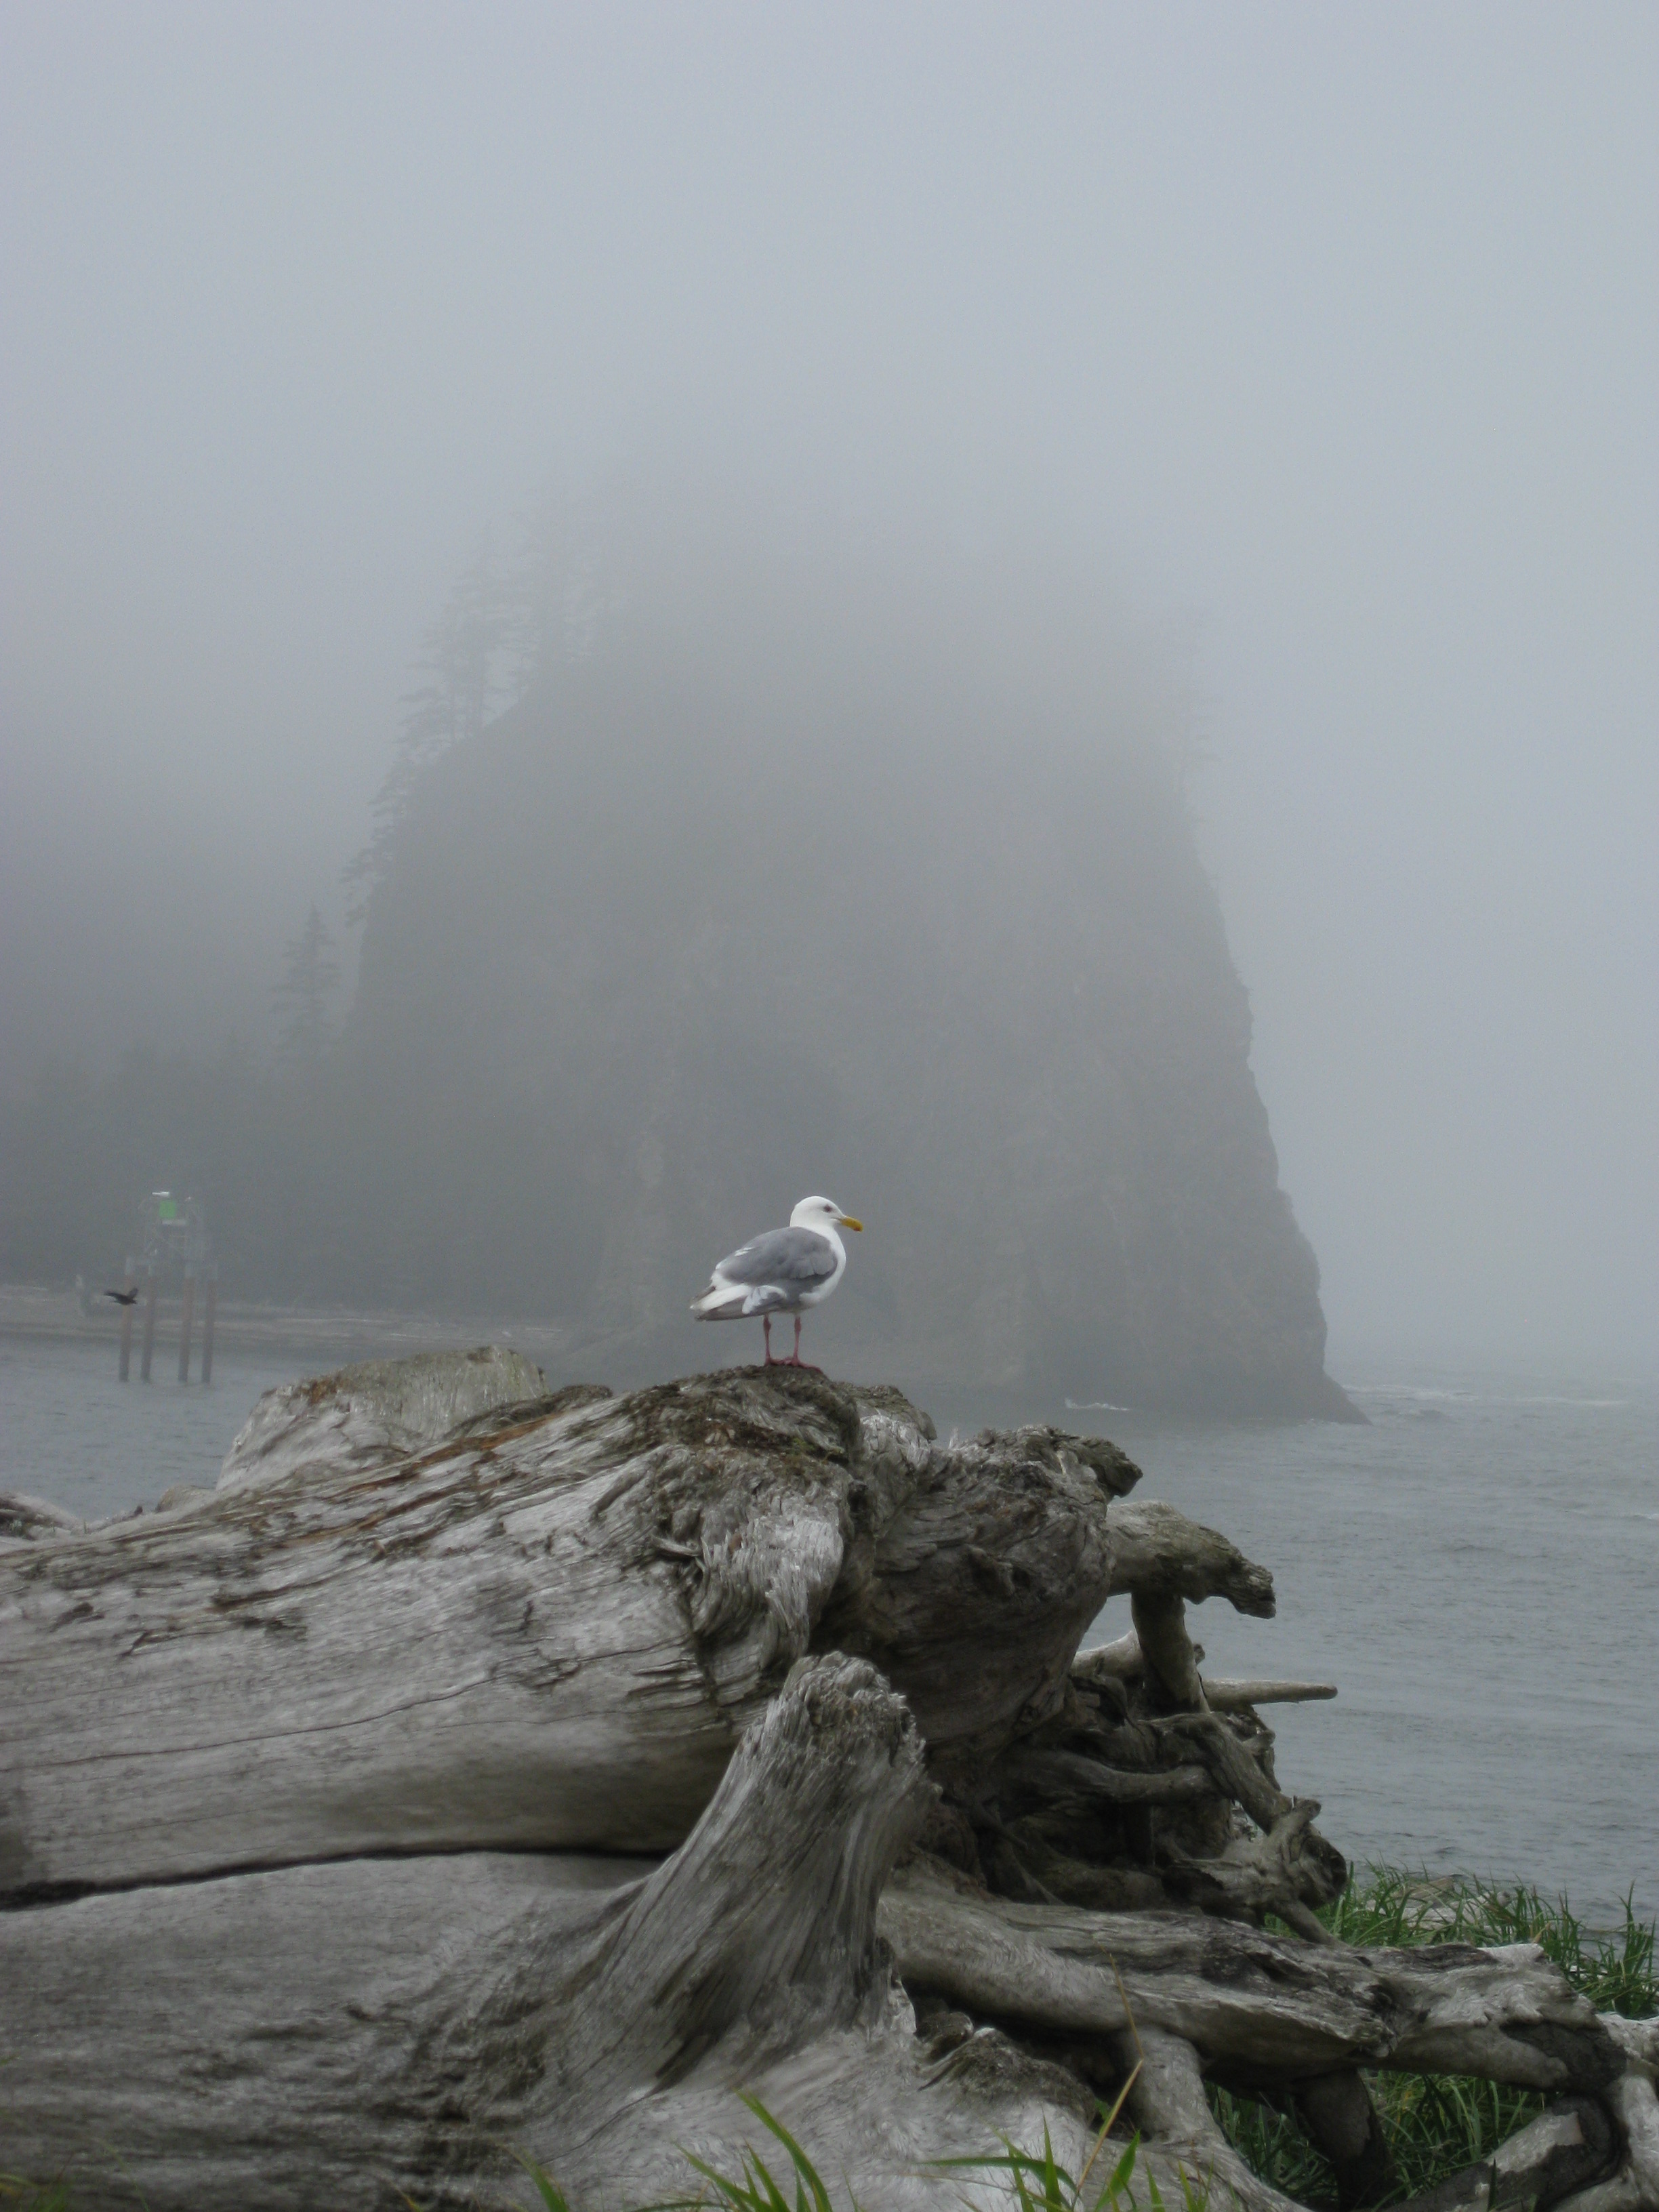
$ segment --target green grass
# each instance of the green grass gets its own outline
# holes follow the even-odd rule
[[[1107,2134],[1116,2111],[1107,2116],[1090,2160],[1076,2181],[1055,2159],[1046,2125],[1042,2154],[1028,2154],[1009,2142],[1000,2156],[937,2161],[940,2166],[1008,2176],[1010,2212],[1207,2212],[1209,2177],[1194,2178],[1178,2166],[1181,2196],[1179,2205],[1168,2202],[1150,2167],[1137,2179],[1139,2145],[1139,2134],[1121,2147]],[[1116,2157],[1091,2192],[1090,2179],[1097,2155],[1108,2142]]]
[[[568,2201],[556,2183],[535,2161],[521,2153],[514,2151],[514,2155],[533,2183],[544,2212],[573,2212]],[[422,2212],[422,2209],[411,2199],[405,2199],[412,2212]]]
[[[696,2212],[696,2208],[712,2206],[728,2208],[728,2212],[835,2212],[829,2190],[805,2150],[783,2124],[757,2099],[744,2093],[741,2100],[781,2143],[788,2155],[794,2191],[793,2203],[758,2151],[745,2145],[741,2175],[726,2176],[698,2157],[686,2152],[688,2161],[706,2183],[695,2198],[673,2200],[669,2205],[652,2209],[652,2212]],[[850,2193],[848,2199],[849,2212],[860,2212]]]
[[[1527,1942],[1537,1943],[1597,2009],[1642,2019],[1659,2012],[1655,1924],[1638,1923],[1627,1896],[1621,1930],[1592,1933],[1571,1911],[1565,1897],[1550,1903],[1534,1888],[1499,1887],[1473,1880],[1437,1881],[1379,1867],[1363,1881],[1353,1881],[1321,1917],[1346,1942],[1372,1948],[1459,1942],[1488,1946]],[[1381,2073],[1367,2075],[1399,2172],[1402,2199],[1490,2156],[1502,2141],[1544,2111],[1545,2097],[1473,2077]],[[1289,2117],[1255,2101],[1211,2087],[1212,2108],[1233,2143],[1256,2172],[1283,2192],[1312,2206],[1336,2203],[1335,2182],[1328,2165]]]
[[[71,2212],[67,2182],[61,2178],[42,2187],[19,2176],[0,2173],[0,2203],[9,2212]]]
[[[1006,2179],[1010,2212],[1207,2212],[1209,2185],[1180,2171],[1180,2202],[1167,2199],[1151,2170],[1140,2170],[1139,2136],[1124,2143],[1109,2135],[1124,2101],[1121,2094],[1111,2112],[1101,2112],[1102,2124],[1091,2157],[1075,2180],[1056,2158],[1046,2125],[1042,2152],[1029,2153],[1006,2138],[997,2154],[934,2161],[937,2168]],[[837,2212],[830,2191],[801,2144],[758,2099],[742,2094],[741,2100],[786,2152],[789,2165],[781,2179],[754,2146],[744,2146],[740,2172],[728,2175],[691,2153],[684,2154],[702,2184],[696,2195],[643,2208],[643,2212]],[[536,2187],[543,2212],[573,2212],[568,2200],[554,2179],[531,2159],[514,2153]],[[844,2212],[862,2212],[849,2191]],[[1093,2172],[1103,2150],[1109,2161]],[[412,2199],[405,2199],[412,2212],[422,2212]]]

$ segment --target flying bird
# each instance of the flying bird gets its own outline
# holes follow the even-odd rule
[[[758,1235],[717,1263],[706,1291],[692,1303],[690,1311],[701,1321],[761,1316],[763,1325],[766,1363],[805,1367],[799,1351],[802,1312],[823,1303],[836,1287],[847,1266],[847,1254],[837,1229],[861,1230],[863,1224],[823,1196],[803,1199],[793,1210],[789,1225]],[[770,1341],[771,1317],[778,1312],[794,1316],[794,1346],[787,1359],[774,1359]]]
[[[130,1306],[135,1304],[140,1294],[138,1287],[130,1291],[106,1289],[101,1294],[125,1306]]]

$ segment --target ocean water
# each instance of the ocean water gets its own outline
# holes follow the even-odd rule
[[[150,1504],[179,1481],[212,1486],[232,1439],[264,1391],[334,1363],[325,1360],[305,1369],[290,1355],[237,1353],[216,1345],[212,1383],[176,1381],[177,1341],[158,1336],[151,1384],[138,1382],[139,1346],[134,1342],[131,1382],[118,1381],[115,1342],[58,1341],[0,1335],[0,1489],[45,1498],[88,1520]],[[199,1344],[192,1352],[192,1375],[199,1374]]]
[[[1224,1534],[1275,1576],[1277,1617],[1251,1620],[1215,1599],[1188,1612],[1209,1673],[1334,1681],[1335,1701],[1267,1708],[1282,1787],[1322,1802],[1321,1827],[1351,1858],[1533,1883],[1601,1924],[1616,1923],[1627,1890],[1644,1919],[1659,1915],[1659,1389],[1644,1382],[1440,1368],[1423,1363],[1349,1361],[1341,1377],[1370,1425],[1173,1425],[1105,1411],[1066,1413],[1066,1424],[1113,1437],[1145,1470],[1137,1495],[1160,1498]],[[1127,1598],[1111,1602],[1085,1640],[1108,1640],[1130,1627]]]
[[[1032,1407],[1031,1417],[1115,1438],[1146,1471],[1139,1495],[1161,1498],[1219,1530],[1274,1573],[1279,1610],[1269,1621],[1243,1619],[1217,1599],[1188,1613],[1210,1673],[1334,1680],[1336,1701],[1271,1709],[1281,1784],[1322,1802],[1322,1827],[1351,1857],[1533,1882],[1601,1923],[1614,1921],[1628,1889],[1644,1917],[1659,1913],[1659,1389],[1652,1382],[1491,1371],[1352,1356],[1340,1371],[1370,1425],[1180,1424],[1105,1408]],[[182,1480],[211,1485],[231,1439],[260,1393],[302,1370],[291,1355],[220,1353],[212,1387],[178,1384],[159,1358],[154,1384],[118,1383],[111,1346],[0,1338],[0,1488],[43,1496],[83,1516],[129,1510]],[[1129,1626],[1127,1600],[1113,1601],[1089,1640],[1114,1637]],[[933,1405],[942,1433],[949,1433],[951,1407]]]

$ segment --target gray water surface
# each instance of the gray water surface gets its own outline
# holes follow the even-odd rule
[[[1443,1369],[1352,1363],[1345,1379],[1370,1425],[1180,1424],[1102,1408],[1035,1407],[1033,1416],[1115,1438],[1146,1470],[1141,1490],[1223,1531],[1276,1577],[1278,1618],[1248,1620],[1214,1600],[1188,1615],[1212,1673],[1291,1675],[1335,1681],[1335,1703],[1273,1708],[1282,1784],[1322,1801],[1322,1827],[1350,1856],[1525,1881],[1569,1893],[1580,1913],[1606,1923],[1632,1884],[1644,1917],[1659,1912],[1659,1389],[1642,1384]],[[212,1386],[117,1382],[109,1346],[0,1339],[0,1487],[44,1496],[84,1516],[128,1510],[182,1480],[211,1485],[232,1437],[260,1393],[300,1371],[293,1355],[221,1355]],[[1128,1603],[1120,1599],[1097,1622],[1091,1641],[1125,1631]],[[942,1435],[950,1433],[950,1406],[933,1405]]]
[[[1067,1423],[1114,1437],[1146,1470],[1139,1489],[1221,1530],[1275,1576],[1278,1617],[1249,1620],[1215,1599],[1188,1613],[1211,1673],[1323,1679],[1340,1686],[1336,1702],[1271,1708],[1281,1784],[1322,1802],[1322,1828],[1352,1857],[1525,1881],[1569,1894],[1579,1912],[1607,1923],[1632,1885],[1644,1917],[1659,1913],[1659,1391],[1644,1385],[1418,1369],[1374,1371],[1347,1385],[1370,1426],[1170,1426],[1107,1412],[1068,1412]],[[1115,1636],[1129,1627],[1127,1599],[1110,1604],[1087,1640]]]
[[[86,1519],[149,1505],[176,1482],[213,1486],[232,1439],[264,1391],[293,1380],[301,1370],[292,1355],[216,1352],[212,1384],[176,1381],[177,1344],[158,1341],[152,1382],[137,1382],[138,1353],[134,1346],[132,1382],[118,1381],[115,1344],[0,1337],[0,1489],[46,1498]]]

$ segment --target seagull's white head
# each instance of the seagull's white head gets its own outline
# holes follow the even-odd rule
[[[791,1227],[804,1227],[822,1231],[838,1227],[861,1231],[862,1222],[845,1213],[832,1201],[823,1196],[810,1196],[799,1202],[792,1212],[790,1224]]]

